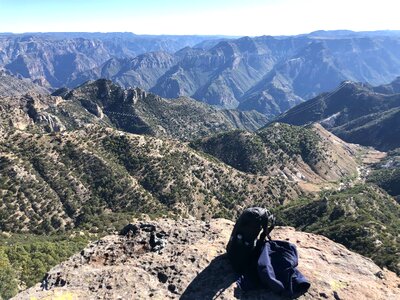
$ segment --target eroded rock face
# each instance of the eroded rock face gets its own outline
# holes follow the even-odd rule
[[[58,132],[63,131],[67,128],[60,119],[54,112],[63,100],[59,97],[55,97],[37,94],[25,94],[27,95],[0,98],[0,116],[2,117],[0,121],[16,129],[25,130],[35,125],[39,128],[43,129],[46,132]]]
[[[267,124],[267,118],[261,114],[254,111],[243,112],[236,110],[222,110],[186,97],[172,100],[163,98],[139,88],[125,88],[109,80],[99,79],[94,81],[90,81],[70,91],[59,89],[53,95],[61,96],[70,103],[78,102],[90,113],[101,119],[105,116],[118,128],[130,133],[143,134],[149,134],[159,137],[165,137],[187,141],[214,134],[237,129],[254,131]]]
[[[66,296],[72,299],[211,299],[218,297],[222,299],[284,299],[265,290],[259,290],[243,294],[236,286],[235,282],[237,278],[224,254],[226,245],[233,226],[233,222],[222,219],[215,219],[209,223],[192,220],[175,220],[163,219],[157,221],[133,223],[118,235],[111,235],[92,243],[85,249],[50,271],[43,282],[17,295],[14,299],[25,299]],[[272,239],[286,239],[297,245],[299,253],[299,269],[311,282],[311,289],[298,299],[396,299],[400,292],[400,280],[394,273],[378,267],[371,260],[349,251],[343,246],[321,236],[296,231],[288,226],[274,229]]]

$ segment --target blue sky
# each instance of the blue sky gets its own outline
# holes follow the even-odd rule
[[[0,0],[0,32],[77,31],[103,32],[124,31],[140,34],[192,34],[259,35],[286,35],[304,33],[322,29],[326,30],[343,29],[358,30],[382,30],[387,29],[400,30],[400,23],[398,13],[400,9],[400,1],[394,0],[236,0],[117,0]]]

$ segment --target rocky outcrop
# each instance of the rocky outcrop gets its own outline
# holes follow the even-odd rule
[[[43,94],[43,95],[48,93],[47,89],[34,83],[28,79],[22,79],[9,75],[5,72],[0,72],[0,97],[20,96],[29,93]]]
[[[52,115],[48,113],[43,113],[38,116],[38,123],[43,125],[44,129],[48,132],[57,132],[64,131],[66,128],[59,118],[56,116]]]
[[[237,110],[222,110],[189,98],[165,99],[138,88],[125,89],[109,80],[100,79],[95,81],[90,81],[70,91],[60,90],[53,95],[62,95],[67,100],[78,101],[91,113],[98,117],[102,117],[101,110],[117,128],[128,132],[141,134],[145,133],[161,137],[165,137],[183,140],[189,140],[221,132],[237,129],[242,129],[250,131],[254,131],[267,123],[267,117],[255,111],[241,112]]]
[[[83,99],[81,99],[80,102],[82,105],[86,110],[94,115],[99,118],[103,118],[104,115],[102,110],[99,105],[89,100]]]
[[[58,132],[66,130],[69,122],[79,122],[78,118],[75,119],[73,113],[79,112],[79,110],[84,111],[83,109],[74,107],[65,109],[65,106],[71,106],[60,97],[32,93],[23,95],[8,97],[0,97],[0,114],[1,118],[0,122],[10,129],[29,130],[38,130],[44,132]]]
[[[224,254],[226,244],[233,226],[233,222],[222,219],[214,219],[209,222],[190,220],[179,220],[161,219],[156,221],[135,222],[125,229],[122,235],[110,235],[92,243],[80,253],[75,255],[65,262],[53,268],[46,276],[41,283],[17,295],[14,299],[37,299],[63,297],[75,299],[213,299],[217,297],[224,299],[284,299],[265,290],[258,290],[243,294],[236,286],[235,282],[237,278]],[[396,299],[400,292],[400,279],[394,273],[378,267],[371,260],[349,251],[343,246],[321,236],[297,231],[290,227],[280,227],[273,230],[272,239],[288,240],[297,245],[299,253],[299,269],[311,282],[311,289],[298,299]]]

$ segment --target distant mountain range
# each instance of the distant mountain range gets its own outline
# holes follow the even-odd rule
[[[139,36],[127,33],[101,34],[75,33],[16,35],[0,35],[0,65],[13,74],[32,79],[47,87],[56,88],[64,86],[74,87],[88,80],[103,78],[107,78],[126,87],[139,87],[167,98],[176,98],[180,96],[189,96],[197,100],[226,108],[238,108],[242,110],[256,110],[271,118],[320,93],[332,89],[345,79],[377,85],[389,82],[400,75],[400,34],[396,31],[363,32],[341,31],[320,31],[303,35],[270,37],[272,36],[234,38],[198,36]]]
[[[0,34],[0,65],[13,74],[39,81],[43,84],[54,88],[66,85],[71,87],[83,83],[82,78],[78,78],[82,72],[87,72],[100,66],[112,58],[133,58],[141,54],[156,51],[162,51],[173,53],[184,47],[193,46],[205,40],[221,39],[221,36],[142,36],[129,33],[34,33],[30,34]]]
[[[346,141],[374,147],[381,150],[390,150],[400,147],[400,77],[390,84],[374,87],[365,84],[346,81],[334,90],[329,93],[324,93],[295,107],[283,114],[277,117],[274,121],[287,123],[297,125],[302,125],[314,122],[318,122],[331,131]]]

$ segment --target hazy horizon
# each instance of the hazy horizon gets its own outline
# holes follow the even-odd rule
[[[158,0],[140,1],[117,0],[113,1],[97,0],[0,0],[0,32],[9,33],[81,32],[129,32],[140,35],[214,35],[231,36],[292,35],[303,34],[320,30],[340,30],[363,31],[400,30],[397,14],[398,3],[393,0],[385,0],[368,2],[356,0],[351,1],[339,0],[335,1],[307,0],[249,0],[245,2],[238,0],[221,0],[185,1],[181,0],[167,1]]]
[[[351,32],[358,33],[391,32],[400,32],[400,30],[383,29],[363,31],[357,31],[346,29],[336,29],[328,30],[318,29],[311,32],[305,32],[296,34],[280,35],[266,35],[268,34],[260,35],[234,35],[212,34],[168,34],[146,34],[148,33],[139,34],[134,32],[124,31],[38,31],[16,32],[0,32],[0,34],[26,35],[33,34],[88,34],[132,34],[136,36],[191,36],[217,37],[234,38],[248,37],[271,36],[283,37],[285,36],[289,37],[293,36],[302,35],[306,35],[311,34],[315,32]]]

